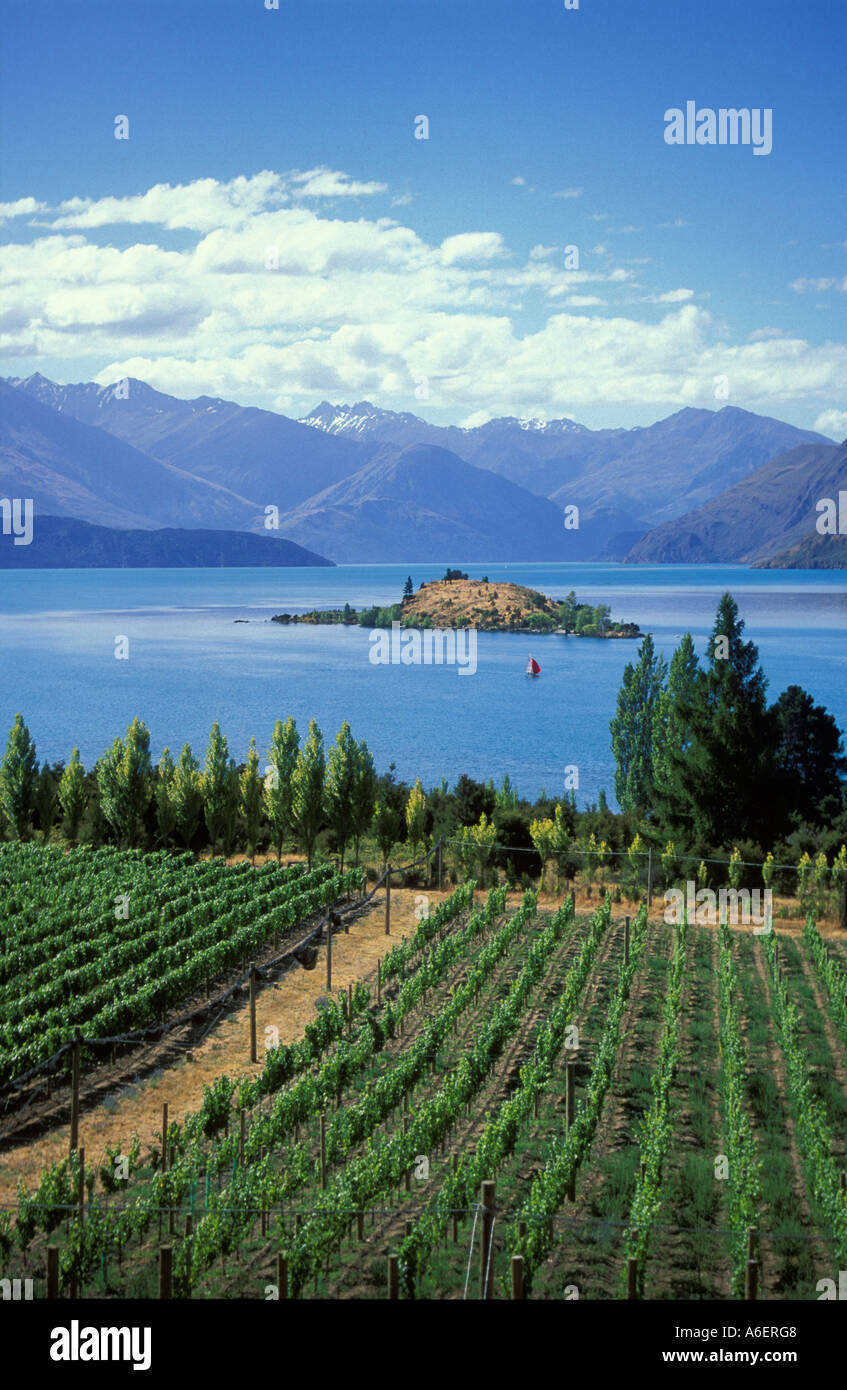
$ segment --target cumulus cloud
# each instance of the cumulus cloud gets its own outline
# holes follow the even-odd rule
[[[847,410],[830,409],[821,413],[814,422],[813,429],[818,432],[831,437],[839,443],[847,437]]]
[[[25,216],[31,216],[36,213],[46,210],[47,204],[38,201],[32,197],[25,197],[12,202],[0,203],[0,221],[6,221]]]
[[[161,184],[129,198],[70,199],[46,216],[47,233],[6,247],[3,258],[4,356],[38,358],[48,375],[50,359],[97,358],[105,364],[97,378],[102,384],[131,374],[173,394],[265,398],[282,410],[312,404],[316,395],[414,399],[415,379],[428,377],[432,404],[466,413],[560,416],[596,402],[714,405],[714,377],[728,375],[734,400],[765,407],[811,397],[836,400],[847,373],[847,348],[761,334],[742,344],[725,342],[708,313],[691,303],[691,290],[655,291],[653,311],[642,302],[625,312],[607,307],[616,290],[633,291],[635,271],[603,259],[601,269],[565,270],[556,248],[539,244],[521,259],[495,231],[459,230],[436,244],[393,218],[332,212],[309,205],[309,198],[371,196],[380,187],[322,167],[292,174],[263,173],[223,183],[207,178],[185,185]],[[108,227],[117,224],[138,227],[138,240],[122,249],[108,243]],[[18,199],[16,217],[42,210],[34,199]],[[177,250],[169,231],[193,232]]]

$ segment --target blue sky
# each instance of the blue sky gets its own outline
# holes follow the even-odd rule
[[[4,266],[3,376],[39,370],[61,381],[139,376],[176,395],[217,394],[302,415],[318,400],[369,400],[439,421],[473,422],[499,414],[570,415],[591,426],[645,424],[684,405],[740,405],[842,438],[847,432],[847,103],[842,92],[847,10],[842,3],[581,0],[575,12],[557,0],[356,0],[285,0],[272,12],[259,0],[138,0],[135,4],[35,3],[7,6],[2,19]],[[758,157],[750,146],[667,145],[664,112],[691,100],[701,107],[770,108],[773,152]],[[117,114],[129,117],[129,140],[113,138]],[[429,116],[429,140],[414,139],[414,120]],[[567,247],[577,247],[578,267],[566,269]]]

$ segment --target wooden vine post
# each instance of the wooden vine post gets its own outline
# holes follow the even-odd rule
[[[170,1245],[160,1246],[159,1275],[159,1299],[168,1299],[172,1298],[172,1249]]]
[[[481,1193],[482,1219],[482,1234],[480,1264],[480,1298],[487,1300],[493,1299],[492,1257],[495,1196],[495,1183],[491,1179],[482,1182]]]
[[[327,921],[327,939],[326,962],[326,988],[329,992],[332,987],[332,939],[333,935],[332,926],[332,917],[331,914]]]
[[[252,1063],[258,1062],[257,1045],[256,1006],[257,981],[256,968],[255,964],[251,964],[249,982],[250,1033],[250,1059]]]
[[[388,1255],[388,1298],[391,1300],[398,1300],[399,1296],[399,1257],[396,1255]]]
[[[390,935],[390,914],[391,892],[391,865],[387,862],[386,869],[386,888],[385,911],[385,935]]]
[[[164,1102],[162,1108],[162,1172],[167,1171],[168,1141],[168,1103]]]
[[[72,1086],[69,1152],[73,1153],[78,1147],[79,1099],[80,1071],[81,1045],[81,1033],[78,1027],[74,1031],[74,1038],[72,1050]]]
[[[630,917],[626,915],[625,919],[624,942],[624,964],[629,965],[630,949]]]

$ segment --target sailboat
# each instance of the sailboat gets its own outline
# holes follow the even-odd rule
[[[525,669],[525,673],[530,676],[538,676],[541,670],[540,666],[534,658],[530,655]]]

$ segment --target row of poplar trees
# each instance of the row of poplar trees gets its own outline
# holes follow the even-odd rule
[[[346,720],[327,756],[319,727],[313,719],[302,747],[294,719],[276,722],[264,768],[252,737],[244,767],[236,766],[217,721],[212,726],[203,768],[187,743],[175,761],[165,747],[155,770],[151,761],[149,729],[136,717],[122,739],[117,737],[95,766],[96,794],[100,812],[120,845],[132,848],[146,843],[151,813],[155,819],[157,842],[163,847],[176,842],[190,848],[204,822],[213,853],[228,850],[240,828],[252,858],[260,842],[267,838],[280,858],[284,844],[295,841],[311,863],[319,833],[328,826],[342,861],[350,844],[358,862],[359,844],[374,818],[379,781],[366,742],[356,742]],[[61,811],[69,839],[76,844],[90,797],[89,783],[76,747],[57,781],[45,764],[39,774],[35,745],[21,715],[17,714],[0,768],[0,814],[16,839],[28,839],[36,818],[45,842]]]

